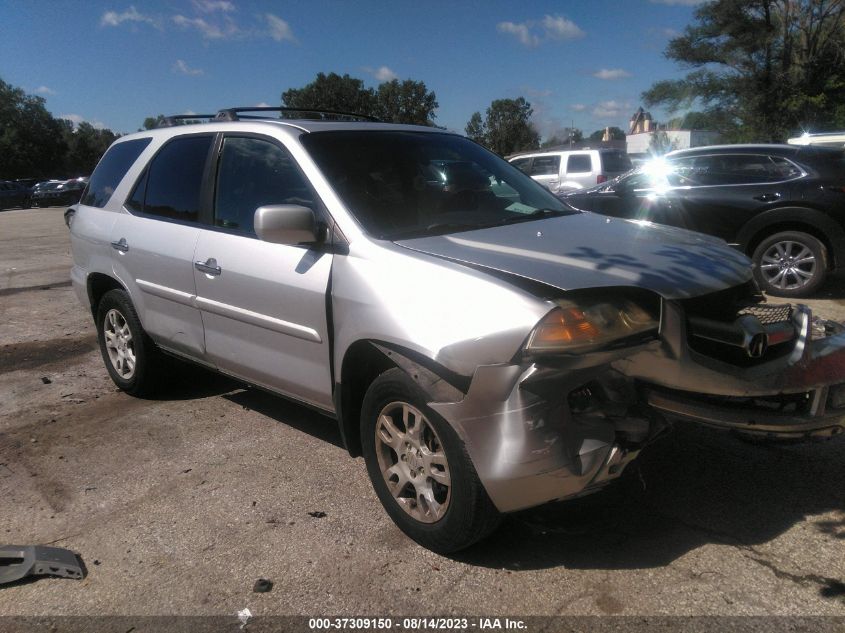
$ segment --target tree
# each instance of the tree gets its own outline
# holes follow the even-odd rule
[[[529,103],[521,96],[516,99],[504,99],[494,100],[486,111],[486,117],[483,122],[479,112],[474,113],[466,127],[466,132],[468,137],[481,143],[493,151],[503,156],[519,151],[539,148],[539,133],[531,124],[530,119],[533,111]]]
[[[316,79],[302,88],[288,90],[282,93],[282,106],[292,108],[300,108],[304,110],[328,110],[348,112],[370,116],[376,112],[376,99],[375,92],[371,89],[365,88],[362,80],[354,78],[346,74],[342,76],[332,72],[327,75],[321,72],[317,74]]]
[[[653,133],[649,143],[649,153],[654,156],[661,156],[676,149],[674,142],[670,141],[668,134],[664,131],[660,130]]]
[[[363,81],[345,74],[341,76],[335,73],[325,74],[319,72],[314,81],[301,88],[288,90],[282,93],[282,106],[290,108],[300,108],[304,110],[328,110],[372,116],[386,122],[432,125],[432,120],[435,116],[434,111],[438,106],[435,93],[427,89],[424,82],[408,79],[400,82],[396,79],[380,84],[376,90],[365,87]]]
[[[86,176],[90,175],[101,157],[118,136],[110,130],[94,128],[89,122],[82,122],[74,129],[70,121],[66,121],[67,125],[64,130],[65,141],[68,148],[64,163],[64,174],[70,177]]]
[[[45,101],[42,97],[27,95],[22,90],[0,80],[0,178],[41,177],[53,175],[60,169],[66,148],[63,141],[61,124],[45,109]]]
[[[579,129],[566,127],[556,131],[546,140],[541,143],[540,147],[545,148],[566,145],[570,143],[577,143],[583,140],[583,132]]]
[[[803,128],[817,130],[845,125],[845,0],[714,0],[700,6],[695,13],[695,23],[669,42],[665,56],[693,70],[682,79],[658,81],[642,95],[647,106],[662,105],[674,112],[696,105],[703,107],[704,114],[719,122],[723,133],[731,140],[778,141]]]
[[[609,128],[610,140],[626,140],[626,133],[619,127],[614,126]],[[606,130],[603,128],[593,132],[589,137],[590,140],[597,141],[602,141]]]
[[[425,125],[433,125],[434,111],[438,106],[435,93],[427,90],[424,82],[420,81],[394,79],[380,84],[376,93],[375,116],[385,122]]]

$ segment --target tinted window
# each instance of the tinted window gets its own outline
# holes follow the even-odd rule
[[[108,150],[100,161],[90,179],[88,187],[81,201],[82,204],[101,208],[105,206],[116,188],[126,173],[142,152],[151,143],[151,138],[143,138],[113,144]]]
[[[448,233],[572,212],[543,187],[507,162],[469,140],[450,134],[411,132],[336,131],[303,134],[302,142],[347,207],[368,232],[379,237],[394,239]]]
[[[165,145],[154,158],[145,174],[139,182],[127,205],[131,209],[153,215],[184,221],[197,221],[199,216],[202,184],[205,165],[213,137],[209,135],[176,138]]]
[[[314,198],[304,178],[299,171],[293,159],[286,150],[270,142],[253,138],[228,137],[224,139],[222,154],[219,164],[215,203],[214,222],[216,226],[253,233],[254,212],[260,206],[274,204],[296,204],[314,208]]]
[[[695,175],[700,184],[709,185],[751,184],[768,182],[781,179],[773,176],[774,166],[768,155],[753,155],[725,154],[723,155],[703,156],[695,158],[694,165]]]
[[[632,164],[630,158],[626,153],[618,152],[601,152],[600,155],[603,171],[619,173],[628,171],[632,169]]]
[[[522,171],[527,173],[530,165],[531,158],[523,158],[519,159],[516,159],[511,162],[513,165]]]
[[[534,158],[533,165],[531,169],[531,175],[558,175],[560,167],[560,156],[539,156]]]
[[[592,171],[592,165],[591,156],[588,154],[577,154],[569,156],[567,166],[567,173],[588,173]]]

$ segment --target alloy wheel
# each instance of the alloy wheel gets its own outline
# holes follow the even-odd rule
[[[762,255],[760,267],[761,272],[766,282],[773,287],[783,290],[792,290],[802,288],[812,281],[817,272],[818,261],[808,246],[800,242],[794,241],[782,241],[772,244]]]
[[[408,515],[423,523],[436,523],[446,514],[451,496],[451,479],[449,466],[442,443],[435,430],[422,412],[406,402],[392,402],[383,408],[378,417],[375,428],[375,444],[379,468],[390,492],[397,503]]]
[[[126,380],[130,380],[134,375],[136,364],[135,348],[131,330],[124,316],[116,309],[111,309],[106,314],[103,327],[106,351],[113,367],[119,376]]]

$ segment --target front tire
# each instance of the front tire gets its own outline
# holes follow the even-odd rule
[[[755,266],[755,276],[764,291],[772,295],[798,298],[810,296],[818,290],[824,282],[827,274],[827,250],[822,242],[812,235],[797,231],[786,231],[771,235],[759,243],[752,256]]]
[[[161,363],[161,353],[143,329],[127,291],[115,289],[106,293],[98,304],[96,320],[98,341],[103,359],[111,379],[120,389],[133,396],[148,395],[154,391],[159,367]]]
[[[467,548],[492,532],[498,525],[499,515],[486,493],[462,442],[452,427],[426,404],[426,395],[403,370],[395,368],[381,374],[370,386],[363,401],[361,417],[361,440],[367,470],[375,491],[387,513],[404,533],[421,545],[433,551],[444,554]]]

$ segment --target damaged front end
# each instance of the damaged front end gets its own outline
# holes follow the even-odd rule
[[[643,292],[614,300],[609,311],[606,302],[583,294],[574,302],[558,302],[564,311],[574,304],[576,308],[562,319],[553,312],[534,329],[523,350],[510,364],[478,366],[465,397],[453,402],[432,402],[430,406],[457,428],[493,503],[503,513],[593,492],[619,476],[644,447],[661,434],[670,420],[683,419],[750,434],[789,439],[830,437],[845,430],[845,332],[840,324],[814,319],[808,306],[767,305],[751,283],[695,299],[662,300]],[[582,320],[614,331],[613,341],[604,341],[593,331],[579,339],[589,328]],[[624,324],[605,320],[618,308]],[[606,296],[620,297],[618,292],[604,292]],[[565,332],[557,321],[569,323]]]

